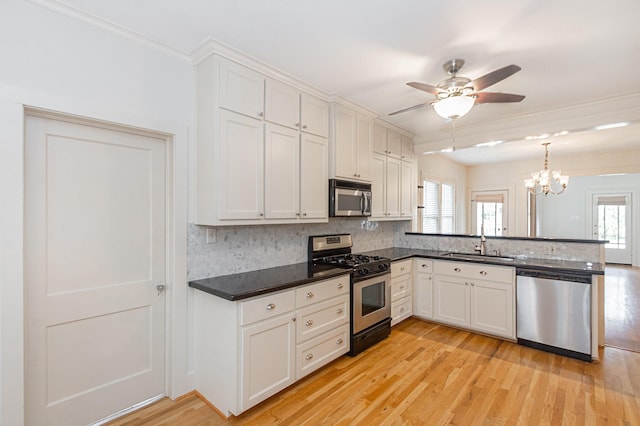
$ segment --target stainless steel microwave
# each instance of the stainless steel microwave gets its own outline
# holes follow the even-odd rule
[[[352,217],[363,216],[371,216],[371,185],[367,183],[349,181],[334,179],[329,179],[329,216],[333,217],[348,216]]]

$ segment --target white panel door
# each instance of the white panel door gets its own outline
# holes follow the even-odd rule
[[[401,161],[391,157],[387,157],[386,166],[386,188],[385,192],[386,204],[386,213],[387,217],[399,217],[401,209]]]
[[[271,79],[267,79],[265,91],[265,120],[291,128],[298,130],[300,127],[300,92],[292,87]]]
[[[604,240],[608,241],[605,245],[605,263],[632,264],[632,249],[633,245],[632,240],[632,193],[627,193],[598,193],[592,195],[592,226],[594,239]]]
[[[26,346],[25,413],[27,425],[84,425],[164,393],[164,358],[165,296],[156,286],[165,284],[165,140],[37,117],[28,116],[26,120],[25,151],[25,337]]]
[[[328,218],[328,143],[326,139],[318,136],[302,133],[300,145],[300,205],[301,217],[304,219]]]
[[[300,98],[301,106],[301,125],[300,130],[304,132],[314,134],[323,137],[328,137],[329,121],[329,108],[327,102],[306,93],[302,93]]]

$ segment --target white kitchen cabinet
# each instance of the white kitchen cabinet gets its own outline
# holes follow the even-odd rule
[[[505,338],[515,339],[515,273],[514,268],[462,262],[452,262],[434,261],[433,316],[434,320]]]
[[[385,155],[400,159],[401,157],[401,145],[402,135],[388,128],[377,122],[374,123],[373,136],[373,151]]]
[[[231,61],[225,60],[216,60],[217,68],[218,81],[217,90],[219,107],[240,113],[255,118],[264,118],[265,77],[261,74],[246,67]]]
[[[195,355],[196,387],[199,393],[225,415],[238,415],[310,373],[348,352],[350,348],[349,332],[350,304],[349,300],[350,276],[346,274],[341,276],[286,290],[238,301],[231,301],[200,291],[194,291],[195,329]]]
[[[328,142],[326,138],[320,137],[315,135],[302,133],[300,136],[300,206],[299,210],[301,219],[317,219],[326,220],[328,213]]]
[[[414,261],[414,280],[413,303],[413,314],[418,317],[424,319],[433,319],[433,261],[431,260],[416,258]]]
[[[413,150],[413,141],[409,136],[402,135],[401,140],[401,159],[404,161],[413,161],[414,157]]]
[[[294,219],[300,215],[300,136],[297,130],[269,123],[265,123],[265,180],[264,184],[265,196],[265,219]]]
[[[292,384],[295,380],[295,315],[293,311],[289,313],[272,319],[259,322],[242,328],[242,347],[240,356],[242,360],[242,410],[253,406]],[[210,362],[217,362],[213,358]]]
[[[389,129],[387,136],[387,149],[386,154],[392,157],[400,159],[401,157],[401,135],[393,130]]]
[[[218,218],[222,220],[229,219],[261,219],[264,215],[264,130],[262,121],[222,109],[219,112],[219,130],[218,149],[219,157],[217,162],[207,166],[214,167],[216,163],[219,171],[217,184],[218,194]]]
[[[405,218],[413,218],[413,203],[415,191],[413,190],[418,188],[414,183],[414,166],[412,162],[401,161],[400,168],[401,166],[400,179],[400,191],[399,195],[400,201],[400,217]]]
[[[295,129],[305,133],[314,134],[325,138],[328,136],[329,122],[329,112],[328,103],[314,96],[299,90],[293,87],[273,79],[267,79],[265,90],[265,120],[271,122]]]
[[[328,222],[327,188],[328,174],[328,103],[310,94],[217,55],[212,55],[199,63],[196,69],[197,93],[197,127],[195,193],[195,223],[205,225],[245,225]]]
[[[372,157],[372,212],[371,219],[396,219],[401,218],[401,211],[402,203],[401,196],[403,188],[402,185],[402,161],[379,153],[374,153]],[[411,219],[410,214],[405,219]]]
[[[408,318],[412,315],[412,276],[413,270],[412,266],[413,262],[411,259],[391,262],[391,316],[392,320],[391,325],[395,325]]]
[[[353,180],[371,182],[372,157],[372,142],[373,122],[371,118],[361,113],[340,104],[334,104],[332,111],[332,129],[331,153],[333,176],[335,177]]]

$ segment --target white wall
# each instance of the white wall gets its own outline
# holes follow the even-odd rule
[[[187,308],[186,265],[187,148],[193,123],[193,86],[192,67],[187,58],[136,39],[85,23],[23,0],[2,0],[0,7],[0,54],[2,61],[0,71],[0,198],[2,205],[0,220],[0,347],[0,425],[23,425],[23,322],[22,237],[23,105],[46,109],[163,132],[174,136],[174,204],[178,207],[172,224],[177,238],[174,244],[177,261],[172,267],[173,276],[172,313],[174,319],[168,338],[174,342],[170,381],[172,393],[176,396],[191,389],[186,350],[186,312]]]
[[[426,176],[440,181],[444,183],[454,183],[456,190],[456,228],[455,233],[463,234],[467,232],[467,222],[468,208],[466,200],[467,194],[467,167],[458,163],[452,161],[438,154],[431,154],[418,156],[419,182],[421,184],[422,178]]]
[[[501,187],[510,188],[510,198],[513,203],[514,217],[511,227],[513,236],[527,236],[527,193],[524,187],[523,180],[532,172],[540,169],[542,165],[540,159],[535,160],[519,161],[503,163],[486,164],[468,167],[467,178],[468,189],[472,190],[476,188]],[[592,176],[615,173],[640,173],[640,149],[638,150],[609,153],[596,153],[563,157],[553,156],[549,167],[554,170],[559,169],[571,177],[582,176]],[[561,197],[565,196],[572,190],[571,179],[570,180],[569,187]]]

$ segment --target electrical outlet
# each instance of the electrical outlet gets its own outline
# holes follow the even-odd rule
[[[217,236],[216,235],[216,229],[212,228],[207,228],[206,237],[206,241],[208,244],[213,243],[217,242],[216,241]]]

